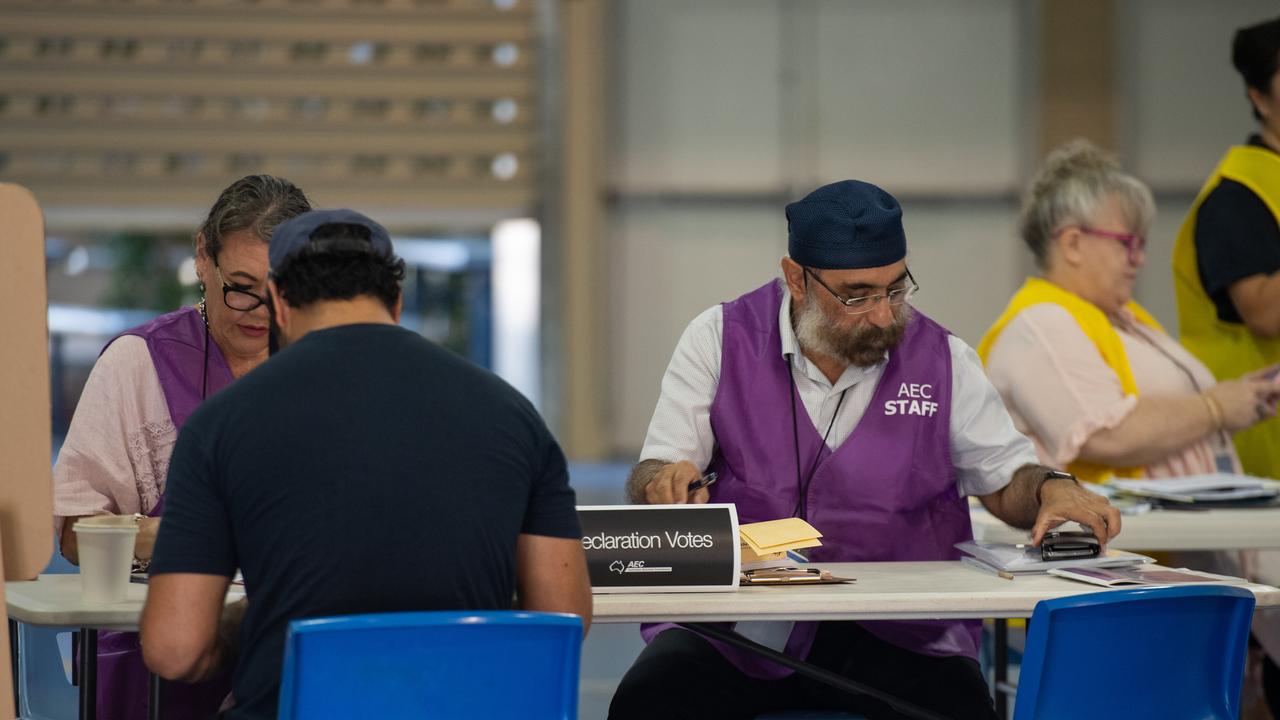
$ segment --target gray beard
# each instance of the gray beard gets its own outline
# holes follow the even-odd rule
[[[858,367],[870,367],[883,360],[886,353],[900,343],[912,314],[912,306],[904,304],[891,308],[894,316],[893,323],[886,328],[879,328],[869,324],[863,324],[848,330],[841,330],[830,324],[823,309],[816,304],[812,295],[808,295],[799,309],[793,313],[793,325],[797,340],[801,348],[843,361]]]

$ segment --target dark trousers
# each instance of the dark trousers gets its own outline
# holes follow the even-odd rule
[[[1266,703],[1273,717],[1280,718],[1280,669],[1269,655],[1264,655],[1263,666],[1263,686]]]
[[[761,713],[784,710],[839,710],[862,714],[874,720],[905,717],[878,700],[865,696],[856,696],[796,674],[777,680],[756,680],[741,673],[701,636],[679,628],[662,632],[642,652],[622,680],[610,705],[609,720],[652,719],[752,718]],[[881,640],[853,622],[825,622],[818,631],[808,662],[950,718],[994,720],[994,704],[977,662],[964,656],[934,657],[911,652]]]

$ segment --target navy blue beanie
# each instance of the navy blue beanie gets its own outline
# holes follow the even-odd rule
[[[818,269],[855,269],[881,267],[903,260],[907,252],[900,205],[892,195],[875,185],[855,180],[845,180],[818,188],[802,199],[786,205],[789,239],[789,255],[797,264]]]
[[[322,226],[332,224],[350,224],[366,228],[370,234],[369,252],[385,257],[393,257],[393,246],[386,228],[361,213],[347,209],[327,210],[311,210],[288,220],[277,227],[270,238],[268,251],[269,269],[272,274],[279,273],[284,265],[296,254],[309,246],[314,246],[311,236]]]

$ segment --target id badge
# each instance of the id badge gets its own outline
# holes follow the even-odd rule
[[[1215,465],[1216,469],[1219,473],[1232,474],[1236,472],[1231,456],[1225,452],[1219,451],[1215,453]]]

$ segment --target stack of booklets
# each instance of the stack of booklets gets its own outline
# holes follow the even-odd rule
[[[1186,569],[1171,569],[1159,567],[1148,568],[1131,566],[1114,568],[1084,567],[1071,567],[1051,568],[1047,572],[1052,575],[1102,586],[1111,587],[1185,584],[1197,584],[1234,581],[1240,582],[1241,578],[1234,578]]]
[[[1128,480],[1114,479],[1109,482],[1110,486],[1125,493],[1172,503],[1205,503],[1239,501],[1263,501],[1280,496],[1280,481],[1237,474],[1224,474],[1218,473],[1170,478]]]
[[[1044,561],[1041,557],[1039,548],[1026,544],[981,543],[966,541],[954,545],[968,555],[960,560],[965,563],[989,572],[1012,574],[1043,574],[1055,567],[1130,567],[1155,562],[1150,557],[1120,550],[1107,550],[1104,554],[1090,558],[1075,558],[1053,561]]]
[[[743,570],[759,569],[792,565],[796,562],[788,558],[788,551],[821,546],[821,533],[804,520],[795,517],[747,524],[739,526],[741,557],[741,566]]]

